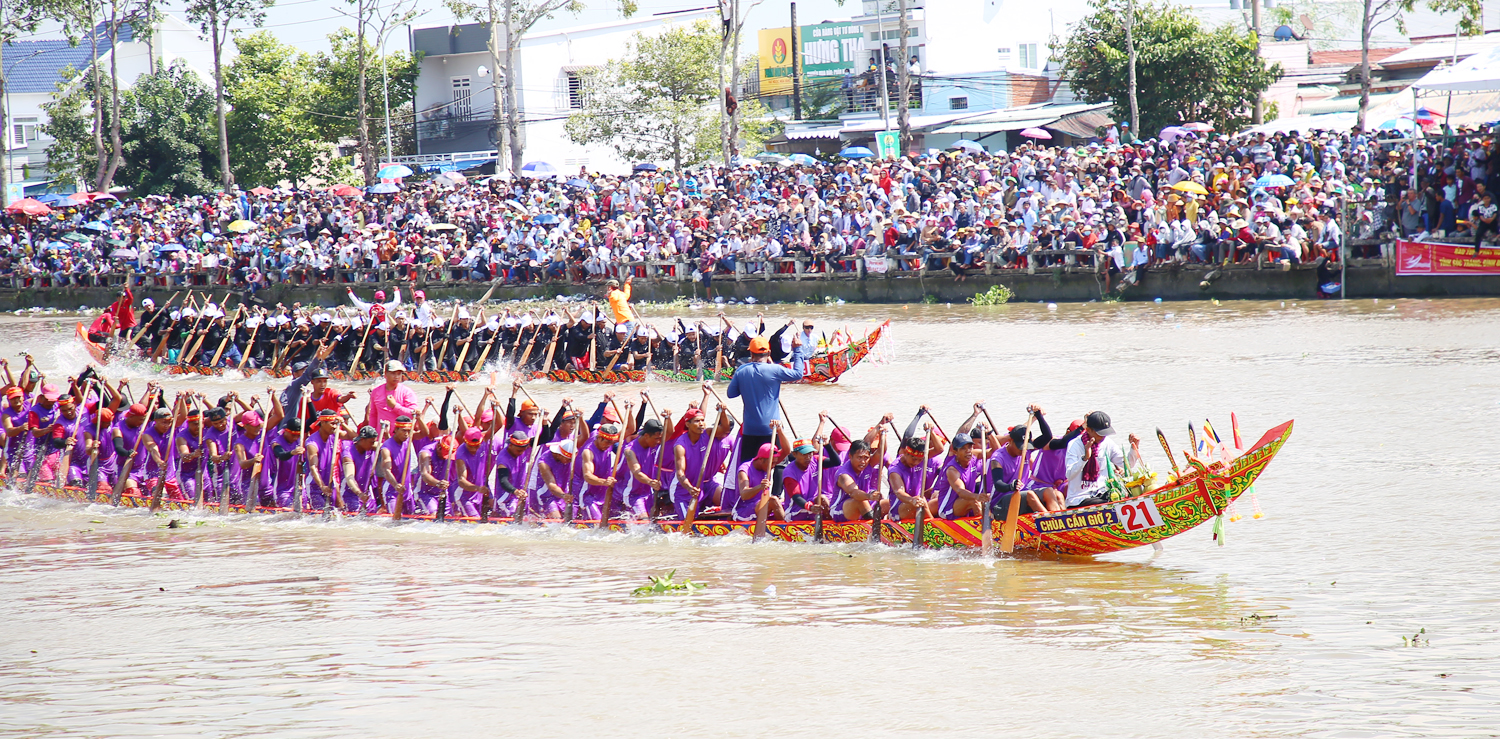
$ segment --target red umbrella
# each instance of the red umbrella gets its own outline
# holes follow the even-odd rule
[[[258,186],[248,191],[251,193],[260,196],[265,196],[273,194],[272,190],[263,186]]]
[[[32,198],[25,198],[16,201],[6,208],[7,212],[18,213],[35,216],[47,215],[52,211],[48,206]]]
[[[362,193],[360,189],[347,184],[339,184],[330,189],[333,195],[344,197],[358,196]]]

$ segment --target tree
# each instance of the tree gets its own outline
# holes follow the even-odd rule
[[[98,116],[106,129],[119,131],[120,151],[117,177],[137,194],[195,194],[211,190],[218,165],[212,152],[217,139],[212,123],[213,100],[204,82],[180,60],[169,67],[157,67],[156,72],[138,77],[132,89],[121,91],[120,119],[115,120],[115,106],[105,106]],[[95,79],[69,68],[55,98],[43,106],[49,118],[43,130],[54,140],[47,150],[49,170],[87,183],[100,168],[100,154],[94,145],[98,128],[92,124],[92,101],[115,96],[113,89],[94,91]],[[100,75],[97,83],[111,87],[109,77]],[[105,166],[114,154],[105,153]]]
[[[149,31],[157,16],[152,0],[109,0],[109,13],[105,22],[105,27],[111,50],[109,58],[111,116],[109,130],[110,139],[108,160],[99,162],[94,185],[96,191],[108,191],[112,185],[114,176],[123,162],[124,153],[121,129],[121,100],[118,64],[119,54],[112,51],[118,47],[120,29],[128,25],[132,27],[139,33],[143,30]]]
[[[1141,135],[1165,126],[1197,120],[1212,121],[1222,132],[1235,132],[1250,122],[1249,101],[1254,100],[1282,75],[1279,64],[1268,67],[1255,51],[1255,35],[1227,26],[1210,31],[1204,29],[1191,10],[1176,5],[1138,2],[1131,28],[1137,59],[1137,96],[1139,103]],[[1124,39],[1125,24],[1119,0],[1091,0],[1092,12],[1076,24],[1065,45],[1053,41],[1053,48],[1063,47],[1068,80],[1076,94],[1085,102],[1113,102],[1115,118],[1128,117],[1129,56]]]
[[[215,112],[217,123],[221,181],[227,190],[235,181],[230,164],[222,57],[224,48],[229,39],[230,25],[236,23],[248,23],[257,27],[263,23],[266,9],[273,4],[275,0],[187,0],[186,12],[189,21],[198,24],[201,30],[209,36],[213,55],[214,70]]]
[[[1364,130],[1368,110],[1371,85],[1369,53],[1371,39],[1376,28],[1391,20],[1396,20],[1399,26],[1404,26],[1403,14],[1411,11],[1418,5],[1417,0],[1362,0],[1360,37],[1361,43],[1361,61],[1359,66],[1360,96],[1356,125],[1359,130]],[[1422,5],[1436,12],[1458,12],[1462,15],[1454,33],[1485,34],[1482,0],[1428,0]]]
[[[98,89],[109,85],[109,80],[97,74],[86,74],[70,66],[64,70],[53,99],[41,106],[48,119],[41,129],[53,141],[46,150],[48,169],[60,176],[70,176],[76,186],[87,188],[92,183],[100,161],[106,157],[101,133],[107,125],[111,110],[99,103],[113,91]]]
[[[64,16],[73,4],[72,0],[27,0],[23,2],[0,2],[0,124],[8,120],[5,105],[8,100],[6,96],[6,80],[11,70],[4,66],[3,48],[18,36],[35,31],[44,21]],[[0,209],[8,204],[8,193],[9,161],[0,162]],[[9,151],[7,135],[7,145],[0,153],[4,154]],[[18,63],[25,58],[13,62]]]
[[[361,67],[368,68],[374,64],[382,64],[387,68],[389,96],[385,100],[385,109],[374,122],[382,124],[386,118],[408,121],[412,120],[420,58],[406,52],[396,52],[382,57],[372,41],[365,39],[362,52],[359,35],[347,28],[328,35],[330,52],[318,54],[312,61],[312,74],[322,89],[310,108],[319,114],[316,123],[324,140],[333,142],[345,137],[359,138],[360,110],[365,109],[366,134],[361,147],[361,156],[373,165],[377,159],[368,133],[369,115],[368,93],[361,95]],[[372,146],[367,154],[364,146]]]
[[[277,40],[270,32],[262,31],[237,39],[238,56],[225,72],[226,96],[232,108],[227,117],[231,157],[239,171],[238,179],[250,185],[275,185],[284,180],[298,186],[311,178],[344,181],[352,175],[345,160],[339,158],[333,142],[338,137],[338,123],[347,128],[347,110],[331,105],[345,96],[334,97],[317,59]],[[316,114],[337,109],[337,118]]]
[[[215,96],[198,76],[180,58],[167,67],[158,67],[154,73],[140,76],[131,88],[123,93],[124,120],[118,122],[122,141],[119,177],[135,195],[154,194],[180,196],[212,191],[217,176],[218,158],[215,150],[218,139],[213,120]]]
[[[710,159],[720,142],[712,106],[719,93],[716,82],[720,39],[718,30],[704,20],[687,27],[673,27],[653,36],[636,33],[624,57],[585,75],[583,110],[569,119],[564,126],[571,140],[580,144],[600,143],[612,146],[622,157],[634,160],[671,160],[677,170]]]

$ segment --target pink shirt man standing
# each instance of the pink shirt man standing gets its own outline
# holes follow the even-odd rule
[[[370,389],[368,421],[372,427],[379,429],[381,422],[394,424],[396,418],[402,416],[414,417],[419,407],[416,393],[402,382],[406,376],[404,367],[399,360],[389,360],[385,367],[385,381]]]

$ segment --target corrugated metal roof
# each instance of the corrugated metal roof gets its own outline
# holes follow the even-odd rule
[[[88,68],[95,52],[88,37],[83,37],[75,47],[63,39],[12,42],[4,45],[3,58],[7,89],[13,94],[54,92],[62,79],[62,71],[70,66],[80,71]],[[102,24],[96,28],[98,56],[102,56],[110,49],[107,29]],[[119,29],[119,39],[121,43],[133,41],[133,30],[126,24]]]

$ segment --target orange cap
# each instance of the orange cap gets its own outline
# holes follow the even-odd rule
[[[749,345],[749,351],[753,354],[770,354],[770,348],[769,343],[764,337],[755,337],[750,340]]]

